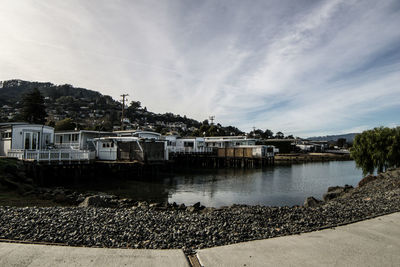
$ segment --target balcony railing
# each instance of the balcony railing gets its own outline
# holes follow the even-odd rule
[[[45,161],[49,162],[60,161],[58,162],[67,161],[88,161],[95,158],[95,153],[88,150],[56,149],[52,149],[50,150],[9,150],[6,156],[10,157],[17,158],[21,160],[30,160],[40,162],[45,162]]]
[[[54,144],[56,148],[63,149],[79,149],[80,145],[79,142],[69,142],[59,143],[55,142]]]

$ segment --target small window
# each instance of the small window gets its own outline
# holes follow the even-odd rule
[[[107,147],[110,147],[110,145],[111,144],[107,143]]]
[[[78,134],[72,134],[71,137],[71,141],[74,142],[78,141]]]
[[[114,143],[111,143],[111,147],[114,147]]]
[[[105,142],[104,144],[103,142],[102,147],[105,148],[106,146]]]

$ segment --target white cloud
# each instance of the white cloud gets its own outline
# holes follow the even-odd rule
[[[268,128],[301,135],[338,132],[342,130],[376,126],[376,121],[364,122],[371,112],[383,112],[396,106],[399,101],[399,50],[400,33],[397,28],[400,23],[399,9],[394,1],[361,1],[291,2],[255,1],[250,5],[242,1],[60,1],[0,0],[0,80],[15,78],[67,83],[100,91],[116,98],[123,92],[129,93],[132,99],[138,99],[151,110],[158,112],[169,111],[202,120],[213,114],[221,124],[232,124],[249,131],[253,125],[263,129]],[[395,54],[395,58],[383,55],[388,52]]]

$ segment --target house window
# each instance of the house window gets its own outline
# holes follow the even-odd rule
[[[192,142],[184,142],[184,147],[193,147],[194,145],[194,143]]]
[[[78,134],[72,134],[71,137],[71,141],[74,142],[78,141]]]
[[[105,142],[104,144],[103,142],[102,147],[105,148],[106,146]]]
[[[2,131],[1,136],[2,139],[11,138],[11,132],[3,132]]]

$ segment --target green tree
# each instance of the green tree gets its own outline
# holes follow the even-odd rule
[[[338,138],[337,142],[337,146],[340,148],[344,147],[346,143],[346,138]]]
[[[279,131],[279,132],[276,133],[275,138],[279,139],[283,139],[284,138],[284,134],[283,133]]]
[[[391,167],[400,167],[400,131],[399,127],[395,128],[380,127],[365,131],[355,137],[351,153],[352,158],[355,160],[357,167],[361,168],[364,174],[369,173],[373,173],[376,168],[378,172],[382,172]]]
[[[391,142],[392,144],[389,149],[388,156],[389,165],[399,167],[400,165],[400,127],[395,127],[397,128],[393,129],[393,134],[391,138]]]
[[[270,139],[273,138],[274,133],[270,130],[268,129],[266,129],[264,133],[264,135],[266,139]]]
[[[58,131],[74,130],[76,127],[77,126],[75,122],[70,118],[66,118],[66,119],[58,121],[55,125],[55,130]]]
[[[22,119],[30,123],[43,124],[46,122],[46,116],[47,116],[44,103],[44,98],[41,94],[39,90],[35,88],[30,92],[28,93],[23,96],[22,105]]]

